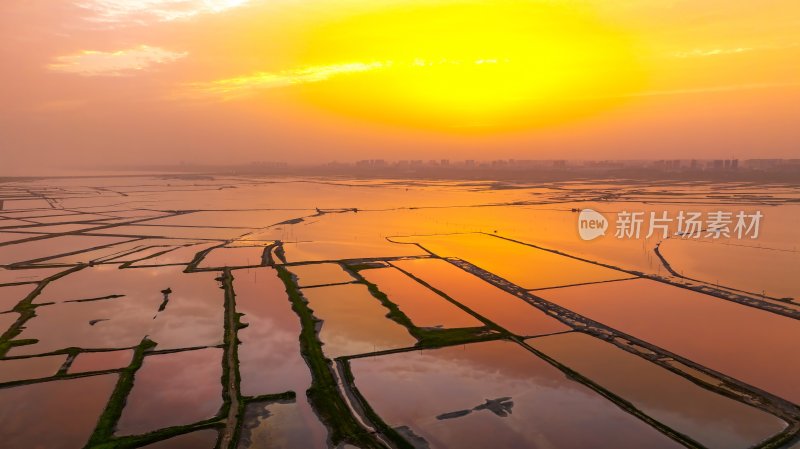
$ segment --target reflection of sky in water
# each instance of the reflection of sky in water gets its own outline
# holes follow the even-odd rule
[[[25,298],[35,289],[36,285],[32,284],[24,284],[20,285],[0,287],[0,312],[6,312],[12,310],[19,302]],[[5,332],[4,328],[0,333]]]
[[[787,424],[777,418],[754,408],[704,389],[684,378],[610,344],[585,334],[575,332],[526,340],[528,344],[628,401],[651,417],[692,438],[711,448],[725,449],[735,447],[751,447],[784,429]]]
[[[19,319],[20,315],[16,313],[11,312],[9,313],[4,313],[0,314],[0,332],[5,332]]]
[[[163,349],[221,344],[222,336],[223,291],[219,289],[215,273],[182,273],[183,267],[173,267],[130,269],[118,269],[118,265],[103,265],[83,269],[51,282],[34,301],[38,304],[57,303],[38,307],[36,318],[27,322],[19,339],[31,338],[40,340],[36,344],[16,347],[11,350],[10,355],[36,354],[70,347],[93,348],[120,348],[137,346],[146,334]],[[163,300],[162,289],[171,289],[166,309],[159,314],[158,310]],[[121,295],[121,297],[87,302],[63,302],[81,299],[108,297],[112,295]]]
[[[466,261],[526,289],[533,289],[592,282],[598,282],[631,277],[628,274],[560,255],[483,234],[460,234],[462,235],[405,237],[397,241],[419,244],[427,250],[441,257],[456,257]]]
[[[297,284],[301,287],[339,283],[344,283],[356,280],[340,266],[342,265],[330,263],[321,263],[302,266],[292,266],[288,270],[297,277]]]
[[[796,352],[796,338],[798,334],[798,325],[796,320],[691,291],[648,280],[627,280],[618,282],[539,291],[537,295],[584,316],[636,337],[742,381],[795,401],[800,400],[796,379],[800,369],[800,358],[786,356]]]
[[[52,376],[56,374],[67,359],[67,355],[57,355],[7,360],[0,360],[0,383],[18,381],[27,379],[44,378]]]
[[[390,301],[397,305],[402,312],[418,327],[442,327],[449,328],[472,327],[482,327],[483,323],[446,300],[444,298],[395,268],[380,268],[376,269],[363,270],[359,273],[369,282],[375,284],[380,291],[386,295]]]
[[[90,437],[118,379],[117,375],[110,374],[99,376],[48,382],[9,388],[0,389],[0,433],[3,437],[2,446],[12,448],[26,448],[43,447],[59,449],[73,447],[82,447]]]
[[[48,239],[32,241],[4,246],[0,247],[0,264],[8,264],[25,261],[38,259],[59,254],[72,252],[87,249],[98,246],[108,245],[122,242],[130,240],[130,238],[114,237],[94,237],[78,235],[66,235]],[[32,237],[32,233],[25,236]]]
[[[424,251],[416,247],[408,246],[401,246],[382,240],[376,241],[328,241],[300,242],[296,243],[290,242],[284,244],[284,248],[287,262],[292,263],[330,260],[335,259],[351,259],[427,255]]]
[[[238,247],[236,248],[215,248],[205,256],[198,266],[198,268],[232,267],[243,266],[252,266],[261,265],[262,261],[262,256],[264,252],[264,247]]]
[[[30,282],[39,281],[65,270],[67,269],[51,268],[43,268],[20,270],[11,270],[3,268],[0,268],[0,283],[4,284],[7,283]]]
[[[566,378],[564,374],[516,344],[509,342],[488,342],[428,351],[419,351],[353,360],[352,365],[356,386],[375,410],[392,426],[407,425],[430,442],[432,447],[462,447],[466,448],[509,447],[607,448],[632,447],[671,448],[679,445],[587,388]],[[476,411],[464,417],[438,421],[435,417],[443,413],[473,408],[486,400],[510,396],[515,404],[508,417],[500,417],[488,411]]]
[[[306,362],[301,355],[298,337],[301,331],[300,324],[285,294],[285,286],[272,268],[234,270],[234,287],[238,312],[244,314],[241,320],[249,325],[238,332],[240,342],[238,350],[241,395],[253,396],[294,391],[297,398],[289,405],[253,403],[247,407],[243,433],[252,428],[249,438],[254,444],[248,445],[240,441],[240,448],[289,447],[326,448],[327,431],[311,407],[305,392],[311,387],[311,376]],[[261,419],[259,413],[263,413],[265,407],[272,415],[267,419]]]
[[[100,371],[124,368],[130,365],[133,357],[133,350],[128,350],[89,352],[79,354],[72,362],[69,369],[69,374],[84,372]]]
[[[520,299],[443,260],[437,259],[409,260],[393,261],[392,264],[421,279],[433,287],[443,292],[453,299],[516,335],[530,336],[570,330],[566,325]]]
[[[207,429],[192,432],[174,437],[158,442],[141,447],[143,449],[210,449],[215,447],[218,438],[218,434],[217,430]]]
[[[756,195],[763,204],[798,198],[796,189],[785,187],[675,184],[652,187],[610,182],[575,182],[536,187],[504,183],[359,180],[319,181],[233,177],[182,179],[126,178],[52,179],[4,183],[1,189],[24,200],[6,200],[0,215],[0,264],[58,255],[57,263],[69,265],[155,244],[177,246],[208,240],[133,264],[188,264],[197,253],[236,237],[231,247],[282,240],[288,262],[428,254],[416,245],[390,242],[387,237],[413,235],[395,241],[424,241],[435,251],[459,257],[529,288],[616,278],[616,272],[483,236],[435,238],[418,235],[473,232],[493,233],[609,264],[655,274],[665,272],[652,250],[657,240],[578,239],[574,209],[588,207],[611,215],[623,210],[676,212],[680,210],[753,209],[752,201],[732,195]],[[489,447],[673,447],[668,439],[518,347],[502,342],[354,360],[358,387],[391,425],[408,425],[438,446]],[[38,343],[12,347],[7,356],[34,355],[71,347],[107,349],[137,346],[145,335],[158,343],[157,351],[222,343],[224,304],[216,273],[182,273],[186,267],[119,269],[117,264],[86,267],[48,284],[34,300],[36,314],[14,339],[38,339]],[[549,299],[759,387],[795,399],[796,358],[789,357],[797,327],[788,319],[661,284],[633,289],[644,281],[626,282],[537,292]],[[327,433],[305,399],[311,375],[299,352],[299,322],[273,269],[234,270],[237,310],[249,326],[239,330],[239,354],[242,394],[257,395],[296,391],[296,404],[270,404],[274,415],[260,423],[271,441],[302,441],[304,447],[320,446]],[[677,427],[702,430],[722,440],[754,439],[776,422],[713,404],[730,402],[715,395],[699,400],[699,393],[668,393],[673,382],[658,377],[650,364],[628,366],[615,355],[582,347],[571,355],[562,347],[555,352],[572,363],[593,360],[584,370]],[[125,410],[122,426],[136,432],[200,420],[215,414],[220,404],[221,348],[147,356]],[[9,435],[4,423],[27,441],[12,446],[85,444],[117,376],[101,376],[0,389],[0,434]],[[387,310],[361,286],[304,290],[316,315],[324,320],[320,330],[327,356],[409,346],[416,342],[405,329],[385,317]],[[661,249],[685,275],[777,296],[793,295],[797,291],[791,255],[698,243],[669,241]],[[395,262],[514,333],[532,335],[567,330],[564,325],[520,300],[443,261]],[[375,281],[419,325],[463,326],[477,323],[400,273],[396,278]],[[758,245],[787,250],[800,238],[795,224],[800,205],[767,206]],[[78,355],[69,372],[126,366],[133,351]],[[503,396],[513,396],[512,414],[504,419],[484,410],[441,422],[434,416],[473,407]],[[65,356],[20,360],[14,376],[25,378],[51,375]],[[70,267],[16,270],[0,269],[0,284],[38,281]],[[304,285],[352,280],[339,268],[329,274],[320,266],[294,267]],[[241,248],[211,252],[206,265],[248,263],[261,249]],[[86,235],[65,235],[19,244],[4,244],[39,235],[21,231],[61,232],[106,224],[123,224]],[[0,311],[11,310],[36,284],[0,287]],[[597,370],[608,361],[635,374],[609,375]],[[0,313],[0,333],[20,318],[18,313]],[[66,302],[122,294],[120,298],[86,302]],[[165,310],[158,312],[166,287],[171,290]],[[614,193],[620,201],[595,201],[599,196]],[[55,210],[34,192],[55,198]],[[169,217],[168,208],[194,212]],[[368,278],[393,269],[363,271]],[[130,233],[155,236],[138,240]],[[76,411],[75,398],[86,404]],[[136,224],[125,221],[156,218]]]
[[[166,427],[189,424],[215,416],[222,405],[222,350],[216,347],[197,350],[147,356],[141,368],[137,371],[133,388],[127,398],[125,409],[119,421],[117,435],[139,434]]]
[[[668,239],[660,247],[660,251],[675,271],[689,277],[710,283],[728,286],[747,291],[757,295],[764,293],[768,296],[780,298],[800,298],[800,284],[795,277],[800,265],[800,252],[789,250],[789,251],[740,246],[735,246],[737,242],[717,242]],[[756,245],[759,241],[744,241],[748,245]]]
[[[342,355],[350,355],[413,346],[417,342],[405,328],[386,317],[389,312],[377,299],[372,296],[364,285],[356,284],[341,285],[304,289],[302,293],[306,298],[315,316],[323,321],[319,337],[323,344],[323,351],[327,357],[332,359]]]
[[[176,249],[161,255],[138,261],[132,264],[131,267],[174,264],[186,264],[191,263],[197,253],[221,244],[213,241],[213,243],[203,243]]]
[[[304,391],[309,388],[311,381],[309,370],[300,353],[299,335],[301,330],[300,324],[286,297],[284,285],[273,268],[234,270],[234,289],[236,296],[237,312],[245,314],[240,320],[249,325],[239,331],[238,336],[241,342],[238,353],[242,395],[255,396],[295,391],[301,398]]]
[[[327,448],[326,437],[327,432],[308,406],[305,398],[298,398],[298,402],[289,401],[283,402],[255,402],[248,405],[245,412],[241,437],[238,447],[242,449],[270,449],[289,448],[322,449]]]

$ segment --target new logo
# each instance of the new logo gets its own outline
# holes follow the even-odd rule
[[[588,241],[593,240],[605,234],[608,227],[608,220],[600,213],[591,209],[582,209],[579,215],[578,222],[578,231],[582,240]]]

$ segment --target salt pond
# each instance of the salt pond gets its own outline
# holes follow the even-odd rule
[[[569,327],[552,317],[547,315],[519,298],[486,282],[479,278],[441,259],[393,260],[393,265],[406,271],[447,295],[451,298],[511,332],[523,336],[531,336],[566,331]]]
[[[359,273],[369,282],[376,285],[379,291],[385,294],[417,327],[443,328],[479,327],[485,324],[475,318],[407,275],[395,268],[380,268],[363,270]]]
[[[711,449],[750,448],[782,431],[786,426],[785,422],[762,411],[700,387],[687,379],[605,342],[587,335],[575,332],[530,339],[526,343],[562,364],[621,397],[646,414]]]
[[[388,310],[374,297],[369,292],[366,286],[359,284],[340,285],[303,289],[302,293],[309,303],[314,315],[322,321],[319,337],[323,344],[323,352],[331,359],[345,355],[351,355],[413,346],[417,342],[404,327],[387,318]]]
[[[584,386],[568,378],[560,371],[515,343],[504,340],[431,350],[415,351],[351,360],[356,387],[380,416],[392,427],[408,426],[417,435],[427,440],[431,448],[548,447],[571,449],[599,448],[616,449],[623,447],[676,448],[682,446]],[[506,398],[506,410],[474,409],[487,401]]]
[[[800,358],[786,355],[796,354],[796,339],[800,332],[800,323],[796,320],[692,291],[649,280],[629,280],[619,282],[557,289],[535,292],[541,297],[587,317],[759,388],[800,403],[800,391],[796,379],[800,369]]]
[[[353,282],[356,279],[344,269],[341,265],[333,263],[317,263],[319,264],[295,265],[287,268],[288,270],[297,277],[297,282],[298,286],[303,287],[332,284]]]
[[[118,435],[140,434],[168,427],[188,424],[215,416],[222,406],[222,371],[221,366],[222,350],[217,348],[204,349],[146,356],[141,369],[136,372],[133,388],[126,399],[126,406],[118,423],[117,430]]]

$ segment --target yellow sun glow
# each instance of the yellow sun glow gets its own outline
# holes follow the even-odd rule
[[[307,101],[335,112],[376,121],[438,129],[472,130],[476,131],[539,126],[581,117],[609,107],[642,85],[642,74],[633,56],[634,51],[623,33],[578,10],[525,1],[454,4],[411,8],[396,8],[350,18],[320,26],[308,37],[299,60],[312,67],[333,67],[343,63],[370,64],[371,70],[343,71],[323,82],[302,84],[295,90]]]
[[[293,98],[337,114],[380,123],[459,132],[478,133],[512,129],[529,129],[578,119],[612,107],[641,91],[645,74],[635,56],[636,52],[626,34],[578,8],[524,0],[491,2],[463,2],[428,5],[383,7],[371,12],[309,26],[298,40],[289,43],[291,57],[272,69],[189,85],[189,94],[233,99],[267,90],[282,89],[281,98]]]

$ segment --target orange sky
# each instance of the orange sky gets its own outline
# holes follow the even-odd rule
[[[800,157],[800,4],[795,0],[750,2],[669,0],[497,0],[493,1],[345,0],[5,0],[0,3],[0,174],[33,174],[55,168],[86,164],[202,162],[235,163],[262,160],[305,162],[370,158],[401,159],[583,158],[587,159]]]

